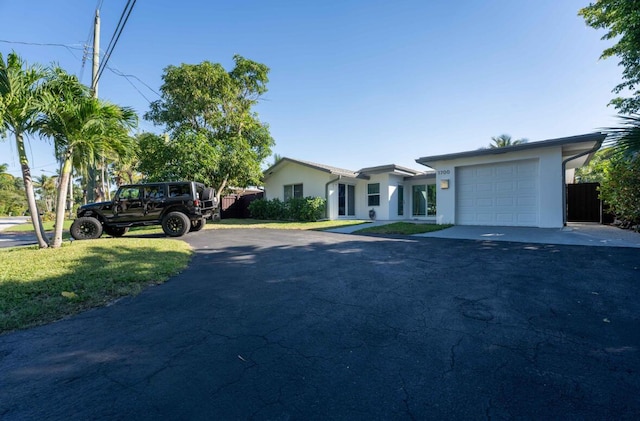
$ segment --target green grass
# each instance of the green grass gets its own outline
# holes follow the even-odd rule
[[[11,227],[5,231],[7,232],[34,232],[33,225],[29,220],[29,222]],[[54,221],[46,221],[42,223],[46,231],[54,231]],[[63,230],[68,231],[73,221],[74,220],[65,220]]]
[[[178,240],[124,238],[103,238],[96,240],[67,243],[60,249],[39,249],[35,247],[7,248],[0,251],[0,332],[47,323],[90,308],[104,305],[122,296],[136,294],[147,286],[161,283],[186,268],[192,253],[187,243]]]
[[[239,228],[270,229],[310,230],[324,230],[342,227],[346,226],[364,224],[369,221],[357,220],[340,220],[342,221],[331,220],[311,222],[270,221],[249,219],[224,219],[219,221],[209,222],[204,229],[235,229]]]
[[[421,223],[403,222],[397,222],[389,224],[369,227],[356,231],[360,233],[398,235],[409,235],[427,233],[442,230],[450,227],[453,225],[441,225]]]

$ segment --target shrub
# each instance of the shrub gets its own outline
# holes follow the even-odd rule
[[[612,159],[609,167],[606,169],[604,178],[599,189],[601,198],[608,204],[618,219],[622,220],[625,225],[634,225],[640,223],[640,156],[633,158],[624,158]]]
[[[249,210],[252,217],[256,219],[271,220],[279,220],[302,221],[308,222],[320,220],[324,215],[325,199],[318,197],[307,197],[305,198],[294,198],[283,202],[276,198],[271,200],[260,199],[254,201],[249,204]]]

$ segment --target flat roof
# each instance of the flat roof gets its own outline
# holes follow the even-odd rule
[[[416,159],[417,163],[428,166],[428,163],[469,157],[482,156],[497,155],[526,150],[558,146],[567,146],[572,144],[576,144],[588,142],[602,142],[607,135],[599,132],[592,133],[568,137],[552,139],[521,144],[499,148],[486,148],[469,151],[440,155],[428,156]]]

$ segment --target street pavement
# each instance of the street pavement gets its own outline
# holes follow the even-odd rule
[[[640,281],[640,254],[637,248],[571,246],[535,243],[414,237],[390,238],[321,232],[246,229],[238,230],[206,230],[184,236],[196,252],[189,268],[163,285],[149,288],[140,294],[45,326],[0,335],[0,418],[4,420],[62,419],[305,419],[638,419],[640,415]]]

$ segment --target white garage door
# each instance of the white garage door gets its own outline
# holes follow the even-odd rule
[[[456,168],[456,223],[460,225],[530,226],[538,226],[539,222],[538,160],[521,160],[494,164],[460,167]]]

